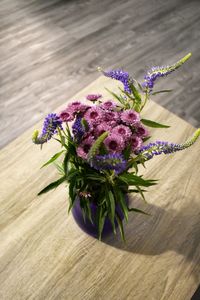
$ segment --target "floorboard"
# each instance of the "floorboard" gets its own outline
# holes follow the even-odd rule
[[[166,1],[156,0],[129,0],[125,1],[103,0],[76,0],[72,1],[62,0],[1,0],[0,11],[0,130],[1,134],[0,147],[4,146],[18,136],[28,128],[65,101],[67,102],[70,97],[99,76],[96,67],[100,66],[106,69],[122,67],[135,77],[141,80],[146,70],[153,65],[173,63],[188,52],[192,52],[194,57],[177,73],[159,81],[157,88],[171,88],[175,91],[169,95],[156,96],[154,100],[170,110],[195,126],[200,126],[200,88],[199,81],[200,59],[200,0],[170,0]]]

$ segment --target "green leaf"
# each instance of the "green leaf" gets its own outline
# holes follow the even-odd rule
[[[117,186],[115,186],[114,189],[115,198],[118,203],[119,203],[122,210],[125,218],[127,222],[128,220],[128,210],[127,205],[125,200],[125,196]]]
[[[142,190],[139,186],[136,186],[136,187],[138,190],[143,200],[146,202],[146,200]]]
[[[64,176],[59,179],[51,183],[38,193],[38,195],[44,194],[45,193],[51,190],[56,188],[62,183],[66,180],[65,176]]]
[[[119,226],[119,228],[122,240],[124,241],[124,244],[126,242],[124,232],[123,223],[118,213],[116,211],[116,217],[115,215],[118,224]]]
[[[119,96],[115,93],[106,88],[105,88],[108,92],[122,104],[124,105],[125,104],[124,99]]]
[[[150,216],[150,214],[142,210],[135,208],[128,208],[128,211],[132,211],[143,214]]]
[[[112,225],[114,233],[116,233],[115,226],[115,221],[114,223],[115,215],[115,201],[114,196],[111,190],[106,190],[106,197],[109,204],[110,210],[110,218]]]
[[[153,92],[151,95],[154,95],[162,93],[168,93],[174,91],[171,89],[167,89],[169,90],[162,90]]]
[[[140,105],[141,102],[141,95],[140,94],[133,84],[133,82],[130,86],[130,88],[136,100]]]
[[[107,137],[109,133],[107,132],[105,132],[101,134],[94,143],[91,148],[88,154],[89,159],[93,158],[97,153],[100,147],[103,142]]]
[[[158,128],[169,128],[170,126],[162,124],[149,120],[145,119],[141,119],[141,122],[145,125],[149,127]]]
[[[98,216],[98,239],[101,240],[102,231],[104,226],[106,214],[107,214],[107,211],[103,212],[103,206],[101,205],[100,207],[99,205],[97,210]]]
[[[86,131],[87,131],[89,130],[89,126],[87,121],[83,118],[81,119],[81,123],[83,127],[85,130]]]
[[[63,152],[66,152],[63,150],[59,152],[52,156],[50,160],[49,160],[44,164],[40,167],[42,168],[50,164],[56,160]]]
[[[126,192],[128,193],[138,193],[140,192],[136,189],[131,189]],[[145,190],[141,189],[142,192],[146,192],[148,190]]]
[[[128,174],[119,175],[118,179],[119,179],[128,184],[129,185],[141,186],[145,186],[147,187],[153,185],[155,185],[157,181],[157,180],[150,179],[146,180],[142,178],[139,176],[138,176],[130,173],[126,173]]]

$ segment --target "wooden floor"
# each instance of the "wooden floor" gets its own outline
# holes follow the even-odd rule
[[[141,80],[146,69],[152,65],[167,64],[172,63],[187,53],[192,52],[194,57],[178,72],[160,81],[156,88],[175,88],[174,94],[157,96],[153,99],[195,126],[200,126],[200,87],[199,82],[200,60],[200,0],[170,0],[166,1],[158,0],[100,0],[59,0],[1,0],[0,11],[0,138],[0,147],[2,147],[19,135],[56,107],[66,101],[75,93],[99,76],[96,67],[100,66],[106,68],[122,67],[127,70],[136,78]]]

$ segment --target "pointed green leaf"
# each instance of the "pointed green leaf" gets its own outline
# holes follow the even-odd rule
[[[116,232],[115,229],[115,221],[114,223],[115,215],[115,201],[114,196],[111,190],[106,190],[106,197],[109,204],[110,210],[110,218],[112,225],[114,233]]]
[[[167,89],[169,90],[164,90],[156,91],[150,94],[153,95],[154,95],[162,93],[168,93],[174,91],[171,89]]]
[[[145,119],[141,119],[141,122],[145,125],[149,127],[158,128],[169,128],[170,126],[162,124],[149,120]]]
[[[128,208],[128,211],[132,211],[143,214],[150,216],[150,214],[146,212],[145,212],[142,210],[135,208]]]
[[[45,193],[51,190],[56,188],[57,187],[66,180],[65,176],[63,177],[62,177],[59,179],[51,183],[38,193],[38,195],[44,194]]]
[[[50,164],[55,161],[59,156],[60,158],[60,155],[65,151],[63,150],[59,152],[52,156],[50,160],[49,160],[44,164],[40,167],[42,168]]]
[[[116,213],[116,217],[115,215],[118,224],[119,226],[120,233],[121,237],[125,244],[125,241],[126,243],[125,237],[123,225],[123,223],[118,213]]]

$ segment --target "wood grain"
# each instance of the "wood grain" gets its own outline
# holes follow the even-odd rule
[[[87,300],[109,299],[116,300],[138,299],[157,300],[183,300],[190,299],[198,285],[200,277],[200,228],[199,223],[200,199],[200,157],[199,153],[200,145],[199,141],[189,150],[172,155],[159,157],[148,162],[147,168],[140,171],[147,178],[159,178],[159,186],[150,188],[147,195],[148,205],[137,197],[131,199],[132,204],[151,213],[150,217],[134,214],[130,215],[130,221],[125,227],[127,246],[122,243],[118,234],[110,237],[101,242],[83,233],[75,223],[71,215],[67,215],[68,198],[66,187],[61,186],[51,193],[37,197],[37,192],[52,180],[58,177],[57,172],[53,166],[39,170],[40,166],[58,150],[58,145],[52,141],[43,147],[42,151],[36,146],[31,143],[32,128],[0,151],[0,163],[1,167],[0,180],[0,208],[1,213],[0,224],[0,300],[44,299]],[[172,125],[171,129],[162,129],[152,130],[153,140],[160,139],[176,142],[184,141],[194,132],[194,128],[173,114],[151,101],[147,106],[144,116]],[[108,97],[104,87],[112,88],[116,82],[101,77],[73,98],[82,98],[89,92],[101,92]],[[41,122],[33,128],[41,128]]]
[[[0,148],[15,138],[73,95],[99,76],[96,67],[100,66],[106,68],[123,67],[141,81],[146,70],[153,65],[171,64],[189,52],[193,52],[193,57],[182,70],[158,83],[157,88],[172,88],[176,90],[173,94],[156,96],[155,100],[195,126],[200,126],[200,90],[199,86],[200,52],[200,2],[196,0],[170,0],[166,1],[156,0],[114,0],[76,0],[72,1],[62,0],[1,0],[0,11],[0,134]]]

